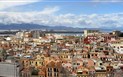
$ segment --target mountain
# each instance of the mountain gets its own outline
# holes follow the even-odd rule
[[[48,29],[46,28],[55,29],[60,29],[77,30],[81,30],[77,28],[71,28],[74,27],[80,27],[81,29],[84,28],[93,29],[97,28],[107,30],[114,30],[114,29],[118,30],[122,30],[123,28],[123,21],[122,23],[123,19],[123,13],[104,14],[88,14],[90,15],[82,14],[77,14],[79,15],[73,14],[49,14],[49,13],[47,14],[43,12],[44,13],[40,12],[0,12],[0,29],[36,29],[34,28],[39,29],[43,28]],[[55,27],[50,27],[54,25]],[[68,26],[70,27],[65,27]],[[58,25],[56,26],[55,25]]]
[[[95,29],[97,30],[106,31],[106,32],[116,30],[121,30],[122,31],[123,30],[121,26],[121,28],[114,28],[116,29],[110,28],[77,28],[62,26],[48,26],[44,25],[32,24],[24,23],[22,24],[0,24],[0,30],[21,30],[19,29],[24,30],[28,30],[26,29],[30,30],[35,29],[48,30],[63,30],[76,31],[82,31],[86,29],[96,30]]]
[[[30,29],[39,29],[44,30],[42,29],[49,30],[75,30],[73,31],[84,30],[81,28],[76,28],[63,26],[47,26],[35,24],[0,24],[0,30],[12,30],[10,29],[14,30],[25,29],[23,30]]]

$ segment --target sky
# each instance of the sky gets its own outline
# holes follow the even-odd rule
[[[123,28],[123,0],[0,0],[0,23],[4,24],[19,23],[32,23],[41,25],[56,26],[65,26],[71,27],[90,28],[105,28],[103,27],[110,28]]]

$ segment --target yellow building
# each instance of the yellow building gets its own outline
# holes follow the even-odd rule
[[[96,70],[95,77],[107,77],[107,71],[105,70]]]
[[[30,61],[31,65],[32,66],[36,68],[42,66],[43,66],[45,65],[44,58],[45,60],[45,56],[43,55],[37,55],[35,59],[33,59]]]
[[[83,67],[83,68],[77,70],[77,77],[89,77],[89,70],[88,69]]]

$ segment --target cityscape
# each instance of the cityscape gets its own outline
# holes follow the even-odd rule
[[[123,0],[0,0],[0,77],[123,77],[123,20]]]

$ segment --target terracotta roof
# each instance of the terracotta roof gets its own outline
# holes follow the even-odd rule
[[[50,67],[61,67],[62,63],[60,62],[50,61],[52,62],[50,62],[45,66]]]

